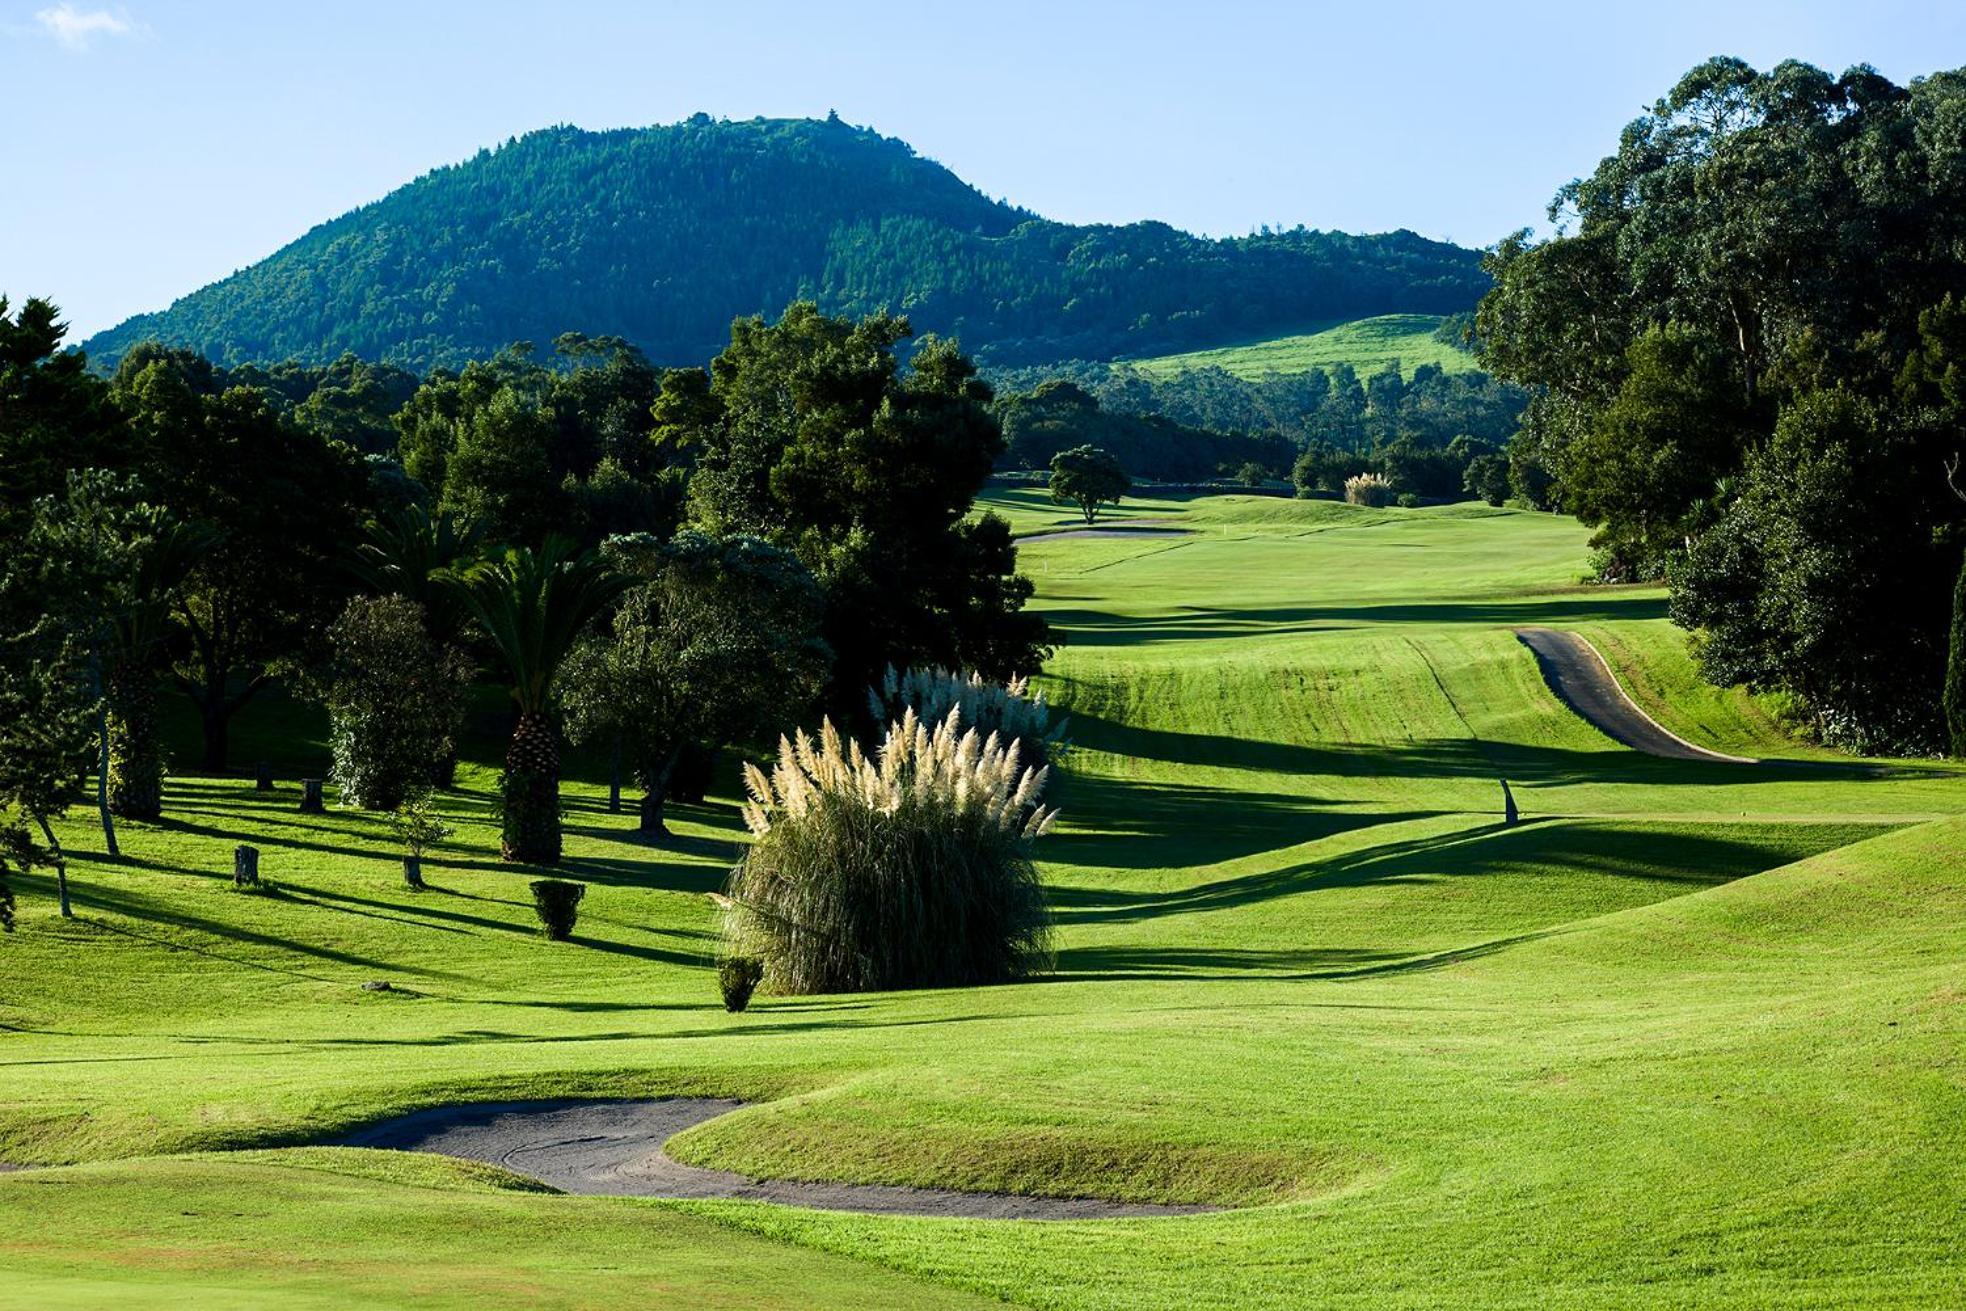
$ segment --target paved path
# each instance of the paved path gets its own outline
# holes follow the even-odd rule
[[[1515,634],[1535,655],[1552,692],[1574,712],[1615,741],[1636,750],[1660,757],[1713,762],[1756,763],[1746,758],[1715,752],[1685,741],[1656,722],[1629,698],[1596,648],[1576,633],[1546,628],[1520,628]]]
[[[437,1108],[383,1122],[342,1139],[343,1145],[428,1151],[487,1162],[537,1179],[571,1193],[692,1199],[729,1198],[862,1213],[996,1219],[1064,1220],[1175,1215],[1215,1209],[890,1186],[751,1179],[741,1174],[684,1165],[671,1159],[661,1148],[674,1133],[740,1108],[741,1102],[719,1099],[675,1098],[643,1101],[543,1101],[475,1104]]]

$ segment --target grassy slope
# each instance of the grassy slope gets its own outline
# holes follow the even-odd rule
[[[24,885],[22,931],[0,945],[0,1160],[68,1161],[297,1142],[374,1116],[463,1096],[700,1091],[776,1100],[692,1132],[680,1155],[764,1173],[1266,1205],[1183,1220],[1038,1226],[838,1216],[732,1204],[687,1207],[493,1192],[478,1178],[385,1178],[322,1186],[314,1153],[153,1160],[0,1178],[0,1260],[31,1272],[33,1305],[123,1291],[237,1298],[271,1278],[300,1306],[332,1289],[385,1290],[463,1231],[488,1234],[451,1289],[524,1274],[527,1298],[608,1304],[655,1265],[676,1271],[675,1295],[714,1304],[806,1275],[821,1292],[879,1272],[1038,1306],[1518,1306],[1945,1305],[1963,1278],[1950,1220],[1964,1203],[1960,1050],[1966,892],[1957,869],[1966,778],[1950,767],[1812,761],[1745,768],[1655,761],[1618,749],[1556,705],[1508,625],[1543,622],[1620,635],[1693,737],[1710,708],[1686,693],[1657,591],[1576,589],[1584,533],[1560,518],[1465,508],[1407,512],[1226,496],[1154,506],[1198,531],[1176,541],[1064,540],[1025,546],[1044,604],[1070,637],[1047,681],[1071,708],[1080,749],[1060,793],[1071,822],[1045,846],[1061,931],[1058,978],[1022,987],[849,998],[767,999],[737,1018],[714,1005],[711,889],[737,838],[728,807],[685,808],[676,845],[651,851],[585,787],[570,790],[572,873],[590,882],[579,942],[550,946],[531,936],[523,874],[493,861],[486,770],[449,802],[466,831],[420,898],[399,890],[379,824],[341,811],[310,819],[230,781],[175,780],[171,820],[125,834],[133,862],[77,861],[78,922],[53,920],[44,883]],[[279,896],[226,892],[230,845],[255,838]],[[176,1213],[238,1197],[252,1233],[186,1232]],[[1745,718],[1716,744],[1794,755]],[[1530,823],[1501,831],[1497,774],[1511,778]],[[620,1284],[582,1273],[602,1249],[625,1255]],[[889,1285],[888,1300],[932,1305],[920,1282]],[[408,994],[360,991],[380,976]]]
[[[1167,377],[1195,368],[1218,367],[1240,378],[1257,379],[1269,373],[1290,374],[1349,362],[1362,378],[1398,358],[1407,377],[1421,364],[1434,363],[1449,372],[1464,372],[1478,367],[1471,353],[1435,339],[1440,317],[1420,314],[1395,314],[1335,323],[1311,332],[1126,362],[1150,376]]]

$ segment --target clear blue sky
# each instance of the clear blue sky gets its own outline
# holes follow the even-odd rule
[[[1264,223],[1373,231],[1402,227],[1479,246],[1540,219],[1551,192],[1612,148],[1619,128],[1702,57],[1729,52],[1763,66],[1793,56],[1836,70],[1865,61],[1898,80],[1966,63],[1966,3],[1876,0],[1461,3],[1022,3],[957,4],[623,3],[343,3],[0,0],[0,293],[56,298],[81,335],[170,300],[266,255],[311,226],[488,143],[559,121],[593,128],[671,122],[698,110],[729,117],[839,114],[905,140],[989,193],[1071,222],[1157,218],[1206,234],[1242,233]]]

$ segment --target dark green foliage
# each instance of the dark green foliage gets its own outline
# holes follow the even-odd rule
[[[561,853],[558,740],[550,715],[557,679],[582,630],[627,588],[630,581],[607,566],[594,551],[580,552],[566,539],[550,537],[538,551],[512,547],[501,556],[442,577],[477,622],[501,658],[519,716],[508,749],[502,789],[503,857],[513,861],[556,865]]]
[[[1670,577],[1675,617],[1698,630],[1702,667],[1711,678],[1789,692],[1824,738],[1874,749],[1926,749],[1943,739],[1941,692],[1950,597],[1965,514],[1937,475],[1966,425],[1959,363],[1966,352],[1966,142],[1966,69],[1895,86],[1864,65],[1837,77],[1793,60],[1762,74],[1737,59],[1714,58],[1692,70],[1624,135],[1591,176],[1562,189],[1551,212],[1570,211],[1566,234],[1535,245],[1522,233],[1500,244],[1488,263],[1497,283],[1478,308],[1476,344],[1486,367],[1537,391],[1511,455],[1511,486],[1522,499],[1564,509],[1597,526],[1602,577]]]
[[[1949,635],[1948,660],[1943,699],[1950,753],[1955,757],[1966,758],[1966,562],[1962,564],[1954,589],[1953,612]]]
[[[1509,462],[1507,456],[1486,451],[1471,458],[1463,473],[1463,490],[1490,505],[1498,507],[1504,504],[1510,494]]]
[[[352,598],[328,633],[333,654],[323,696],[330,717],[331,774],[345,803],[370,810],[392,810],[428,786],[437,764],[454,758],[471,666],[460,650],[437,643],[427,630],[422,606],[401,596]]]
[[[775,324],[752,318],[731,324],[731,345],[713,361],[708,379],[684,370],[669,374],[655,409],[657,443],[695,460],[689,488],[691,517],[710,534],[754,533],[797,555],[819,581],[828,601],[825,638],[835,654],[832,703],[857,709],[864,687],[889,663],[965,665],[999,677],[1036,668],[1048,651],[1043,619],[1023,611],[1031,585],[1018,574],[1007,523],[992,514],[969,521],[970,509],[1003,446],[986,387],[954,344],[929,338],[917,343],[908,368],[901,367],[895,348],[912,334],[907,321],[882,314],[855,322],[823,316],[811,304],[796,304]]]
[[[717,539],[688,529],[666,546],[646,537],[613,539],[603,553],[625,575],[641,580],[623,596],[606,632],[583,642],[568,658],[561,697],[572,741],[617,750],[644,792],[642,831],[666,835],[662,807],[683,757],[695,746],[768,740],[808,711],[828,672],[831,655],[820,635],[825,602],[816,582],[796,557],[752,536]]]
[[[10,319],[7,299],[0,295],[0,541],[16,542],[37,499],[63,494],[72,468],[123,468],[130,459],[128,434],[116,421],[105,384],[88,372],[84,356],[62,348],[67,329],[53,304],[30,297]]]
[[[530,883],[537,916],[541,922],[543,934],[550,940],[563,941],[570,938],[577,921],[578,906],[584,895],[586,885],[561,880],[541,879]]]
[[[696,363],[715,352],[730,320],[813,296],[830,311],[858,315],[904,304],[918,321],[1014,362],[1156,353],[1330,319],[1398,311],[1464,311],[1485,287],[1475,253],[1403,232],[1365,237],[1299,230],[1220,240],[1199,239],[1155,222],[1116,227],[1055,224],[986,197],[900,142],[833,121],[696,119],[666,127],[602,132],[549,128],[430,174],[378,201],[320,226],[273,256],[158,313],[140,316],[86,343],[92,356],[110,363],[148,337],[191,346],[225,362],[294,358],[322,364],[345,352],[415,367],[460,366],[517,340],[548,341],[572,325],[620,335],[664,363]]]
[[[1204,481],[1228,471],[1257,467],[1260,478],[1268,469],[1287,467],[1294,450],[1283,436],[1226,434],[1184,425],[1158,415],[1138,415],[1102,408],[1099,399],[1075,382],[1055,378],[1026,393],[1008,396],[996,404],[1006,443],[1000,466],[1020,470],[1046,470],[1060,452],[1090,444],[1112,452],[1124,467],[1145,478],[1179,482]]]
[[[726,956],[718,962],[718,982],[724,1006],[728,1012],[739,1013],[746,1009],[756,988],[763,978],[765,969],[763,959],[752,956]]]
[[[1113,455],[1102,449],[1087,445],[1060,452],[1051,459],[1048,486],[1051,498],[1055,503],[1076,505],[1087,525],[1094,523],[1101,504],[1117,505],[1131,487],[1131,478]]]

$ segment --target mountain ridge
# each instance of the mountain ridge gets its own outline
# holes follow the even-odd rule
[[[1058,223],[984,193],[900,140],[832,119],[719,120],[700,114],[672,125],[592,131],[564,125],[538,130],[425,173],[377,199],[315,226],[262,261],[87,339],[83,348],[104,368],[142,339],[193,347],[224,363],[329,360],[345,351],[416,367],[459,364],[518,340],[548,341],[565,330],[625,336],[661,364],[701,363],[721,345],[732,317],[777,311],[794,299],[814,299],[831,312],[905,312],[919,329],[954,334],[990,363],[1023,364],[1191,347],[1308,318],[1468,309],[1487,283],[1475,252],[1403,231],[1365,236],[1301,229],[1228,238],[1201,238],[1156,221],[1084,225]]]

